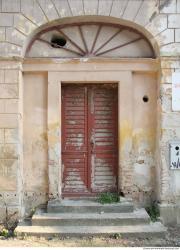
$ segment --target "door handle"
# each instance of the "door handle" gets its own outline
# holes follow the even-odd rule
[[[93,137],[90,141],[91,147],[91,152],[92,154],[94,149],[95,143],[94,139]]]

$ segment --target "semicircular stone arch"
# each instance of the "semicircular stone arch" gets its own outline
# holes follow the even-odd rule
[[[25,55],[26,57],[37,58],[43,58],[41,57],[50,58],[73,58],[90,57],[125,58],[155,58],[155,54],[152,45],[144,35],[138,31],[130,27],[113,23],[97,22],[92,21],[90,22],[77,22],[61,24],[46,28],[37,33],[34,37],[30,42]]]
[[[103,20],[107,23],[117,23],[134,28],[146,36],[152,45],[157,55],[161,54],[161,45],[163,51],[169,44],[168,37],[167,16],[160,14],[158,2],[157,0],[147,1],[140,0],[136,1],[132,0],[117,1],[113,0],[94,0],[90,1],[86,0],[76,0],[78,1],[70,0],[34,0],[32,1],[29,0],[21,2],[21,13],[14,14],[14,26],[11,30],[11,34],[7,35],[9,47],[12,42],[15,45],[8,50],[11,55],[24,57],[28,45],[30,41],[36,33],[45,28],[66,22],[72,23],[74,19],[80,22],[83,20],[97,20],[95,21]],[[14,36],[16,36],[16,42],[14,42]]]

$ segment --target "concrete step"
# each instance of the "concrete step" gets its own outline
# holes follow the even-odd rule
[[[106,204],[102,204],[96,201],[82,200],[63,200],[59,202],[55,201],[56,202],[52,201],[48,203],[47,210],[48,213],[102,213],[100,212],[109,213],[128,213],[133,212],[134,209],[133,202],[124,199],[117,203]]]
[[[159,222],[155,222],[157,223],[152,223],[145,225],[140,225],[118,226],[17,226],[16,231],[17,235],[27,235],[43,237],[54,236],[67,236],[71,237],[94,236],[110,236],[114,234],[119,234],[122,236],[126,236],[130,237],[131,236],[140,238],[151,237],[164,237],[166,232],[166,228]]]
[[[103,226],[108,225],[106,226],[131,225],[146,224],[150,222],[150,218],[145,209],[138,209],[133,212],[129,213],[47,213],[35,214],[32,218],[32,225],[35,226],[87,226],[85,225],[92,226]]]

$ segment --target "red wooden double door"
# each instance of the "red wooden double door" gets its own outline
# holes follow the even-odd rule
[[[118,100],[118,93],[116,85],[110,84],[98,84],[100,85],[88,84],[84,85],[80,84],[67,84],[62,87],[62,146],[63,192],[63,196],[72,196],[91,195],[99,192],[108,191],[112,191],[117,189],[118,144],[118,126],[117,122],[118,118],[117,106]]]

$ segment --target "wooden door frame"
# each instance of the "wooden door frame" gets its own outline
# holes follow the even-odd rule
[[[73,60],[67,61],[59,60],[55,61],[51,60],[34,59],[27,59],[23,66],[23,71],[30,72],[44,71],[48,72],[48,122],[47,120],[48,128],[48,167],[49,189],[49,200],[61,200],[62,194],[62,178],[61,149],[61,83],[66,84],[75,82],[88,83],[118,83],[118,160],[119,158],[118,167],[118,190],[123,190],[123,186],[125,185],[125,176],[128,171],[128,176],[129,182],[133,181],[133,173],[132,164],[129,160],[132,150],[132,130],[129,130],[128,139],[124,145],[123,129],[125,123],[133,125],[133,87],[132,76],[133,72],[148,72],[146,73],[158,72],[159,68],[159,64],[157,59],[116,59],[98,60],[94,59],[86,61],[78,60]]]

